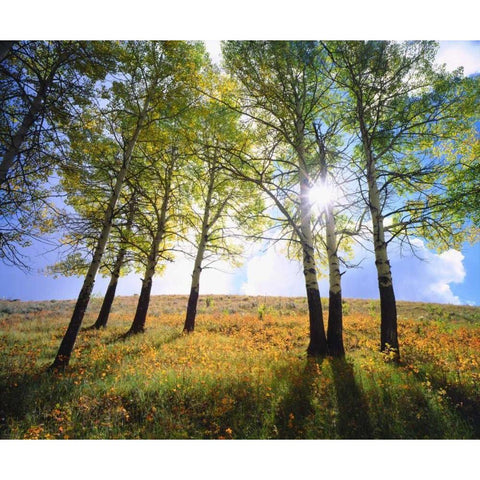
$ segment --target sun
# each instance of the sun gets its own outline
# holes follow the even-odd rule
[[[327,206],[332,204],[337,198],[337,193],[334,187],[328,184],[320,183],[313,186],[312,187],[309,192],[309,199],[312,207],[322,212]]]

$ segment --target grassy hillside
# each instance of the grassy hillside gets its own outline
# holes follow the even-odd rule
[[[190,335],[181,334],[187,296],[153,296],[145,334],[123,340],[121,336],[130,326],[136,304],[136,297],[121,297],[115,301],[108,328],[104,331],[81,331],[70,366],[65,373],[47,373],[46,368],[53,360],[73,309],[74,301],[27,302],[0,301],[0,438],[417,438],[480,438],[480,307],[470,307],[399,302],[399,330],[402,360],[399,366],[378,351],[379,323],[379,305],[377,301],[347,299],[344,304],[346,359],[307,360],[308,326],[305,298],[255,297],[218,295],[201,297],[196,332]],[[101,301],[93,299],[83,326],[93,323]]]

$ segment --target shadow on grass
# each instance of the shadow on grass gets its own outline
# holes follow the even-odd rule
[[[476,398],[472,398],[461,386],[446,384],[444,387],[450,400],[455,406],[458,413],[461,417],[473,430],[474,438],[480,439],[480,396],[477,395]]]
[[[7,383],[5,378],[0,379],[0,389],[2,393],[0,397],[0,438],[4,439],[15,438],[20,438],[16,432],[12,432],[9,420],[27,420],[33,425],[42,425],[49,420],[47,413],[53,410],[59,402],[63,402],[71,397],[75,386],[72,379],[62,373],[55,373],[44,369],[40,369],[32,374],[18,375],[9,377]]]
[[[278,437],[283,439],[302,438],[314,438],[319,433],[313,432],[311,427],[314,422],[315,412],[313,401],[317,393],[317,379],[323,360],[309,357],[303,371],[298,372],[293,378],[286,378],[289,383],[287,393],[278,407],[275,422],[278,432]],[[284,377],[284,372],[279,372],[279,377]]]
[[[353,365],[346,361],[345,358],[332,358],[330,362],[335,388],[338,412],[337,423],[337,433],[339,438],[348,439],[364,439],[373,438],[373,431],[369,416],[368,406],[363,392],[359,387],[355,379]]]
[[[279,438],[341,438],[345,439],[364,438],[373,438],[373,433],[368,414],[368,406],[362,391],[358,386],[355,379],[353,367],[344,359],[329,359],[328,362],[320,359],[308,358],[304,369],[291,379],[288,392],[279,406],[276,422]],[[327,371],[329,365],[331,370],[331,378]],[[319,383],[325,382],[324,387]],[[329,381],[333,378],[333,384]]]
[[[477,388],[477,393],[473,392],[463,385],[449,381],[447,373],[437,369],[434,374],[427,378],[424,373],[420,371],[413,374],[420,382],[424,382],[428,379],[431,383],[433,388],[439,391],[444,390],[451,410],[462,420],[471,431],[473,438],[480,439],[480,396]]]

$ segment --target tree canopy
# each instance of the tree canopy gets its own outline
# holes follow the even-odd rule
[[[381,310],[380,349],[399,355],[394,280],[388,255],[391,243],[414,248],[418,237],[439,250],[479,240],[479,76],[465,77],[461,69],[451,72],[436,63],[438,43],[427,41],[223,41],[223,70],[211,64],[202,42],[174,41],[21,41],[4,43],[0,52],[0,260],[28,269],[29,259],[22,257],[23,247],[54,232],[54,247],[67,247],[65,256],[49,270],[61,274],[85,275],[84,284],[55,365],[67,364],[98,273],[111,276],[110,305],[120,272],[134,270],[142,273],[142,289],[131,332],[144,330],[153,279],[183,250],[193,260],[190,312],[194,312],[200,286],[200,272],[220,259],[239,265],[242,242],[249,237],[271,244],[281,242],[291,257],[301,260],[309,309],[310,355],[343,355],[341,281],[348,272],[348,254],[354,240],[368,242],[375,254]],[[320,275],[329,276],[329,321],[325,330],[318,281]]]

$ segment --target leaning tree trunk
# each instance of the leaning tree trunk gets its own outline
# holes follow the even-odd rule
[[[325,332],[320,294],[319,290],[314,257],[314,252],[311,223],[311,206],[309,198],[310,182],[306,170],[304,158],[303,141],[300,141],[297,150],[299,161],[300,199],[300,209],[301,221],[300,228],[302,237],[301,241],[303,257],[303,266],[309,314],[310,340],[307,350],[307,354],[313,356],[321,356],[327,354],[327,342]]]
[[[134,334],[143,333],[145,329],[146,318],[149,306],[152,285],[154,272],[154,267],[152,272],[145,275],[145,277],[142,281],[142,286],[141,291],[137,305],[135,316],[131,326],[129,330],[126,335],[130,335]],[[151,266],[147,266],[147,270],[151,270]]]
[[[375,159],[372,151],[367,129],[361,114],[359,116],[362,139],[367,165],[367,177],[369,201],[369,207],[372,219],[375,259],[380,297],[381,313],[381,351],[386,352],[391,351],[395,352],[396,359],[399,359],[399,348],[397,326],[397,312],[391,270],[387,250],[387,245],[385,238],[383,218],[381,208],[380,195],[376,179],[376,174]]]
[[[342,305],[341,276],[339,267],[338,248],[335,229],[336,227],[333,206],[327,203],[325,210],[326,246],[329,268],[329,312],[328,317],[327,340],[329,355],[336,356],[344,356],[345,353],[343,341],[343,324]],[[316,125],[314,124],[315,133],[319,150],[320,172],[320,179],[326,187],[328,168],[326,158],[326,152],[324,142],[320,132]]]
[[[151,294],[153,278],[158,260],[158,254],[159,246],[164,234],[164,225],[160,225],[152,244],[150,252],[148,256],[147,263],[140,294],[134,318],[131,326],[129,330],[126,334],[127,336],[144,332],[146,320]]]
[[[133,150],[146,117],[148,105],[148,95],[133,136],[128,144],[124,154],[122,165],[118,173],[113,193],[109,201],[104,217],[102,230],[95,249],[92,261],[85,278],[74,309],[69,325],[61,343],[56,357],[50,368],[64,368],[68,366],[73,348],[89,302],[93,288],[96,274],[100,266],[101,261],[109,236],[112,224],[114,212],[123,184],[132,155]]]
[[[195,325],[195,321],[197,309],[199,294],[200,277],[202,268],[201,267],[201,263],[203,259],[203,253],[204,252],[200,253],[200,247],[199,247],[196,258],[194,268],[192,275],[192,279],[190,293],[188,300],[186,316],[183,331],[189,333],[194,331]]]
[[[124,161],[117,177],[115,188],[107,208],[105,215],[101,234],[98,240],[93,257],[75,306],[69,325],[61,343],[59,350],[51,368],[63,368],[68,365],[77,335],[82,323],[85,312],[88,305],[93,288],[96,274],[100,265],[101,261],[109,235],[112,223],[114,209],[120,193],[126,171],[127,163]]]
[[[126,247],[122,246],[118,253],[114,266],[109,284],[106,291],[99,314],[95,323],[90,327],[95,329],[106,328],[109,316],[115,295],[122,266],[123,266],[126,253]],[[132,200],[129,211],[126,225],[125,226],[125,234],[129,236],[135,212],[135,202]]]
[[[43,107],[47,86],[45,83],[33,100],[27,113],[24,117],[22,122],[14,136],[10,145],[6,150],[4,155],[0,164],[0,186],[4,184],[6,181],[8,173],[15,159],[19,153],[24,142],[32,126],[36,120]]]
[[[91,327],[98,330],[101,328],[106,328],[109,316],[115,295],[118,282],[120,269],[123,262],[123,258],[125,254],[125,249],[118,254],[117,261],[120,265],[119,269],[115,268],[113,272],[103,300],[101,308],[98,316],[96,321]]]
[[[170,199],[171,177],[172,172],[170,169],[166,183],[166,191],[162,203],[157,228],[148,257],[144,277],[142,281],[142,286],[134,318],[131,326],[126,334],[127,336],[144,332],[147,314],[150,300],[153,278],[158,260],[159,256],[159,248],[165,234],[166,218]]]
[[[195,260],[194,267],[192,274],[192,279],[190,293],[188,301],[185,322],[183,332],[193,332],[195,327],[195,321],[198,302],[200,281],[200,277],[202,269],[201,265],[203,260],[208,239],[209,230],[218,219],[226,203],[226,199],[219,207],[211,222],[210,221],[210,213],[217,169],[216,158],[210,166],[208,188],[206,197],[199,243]]]

